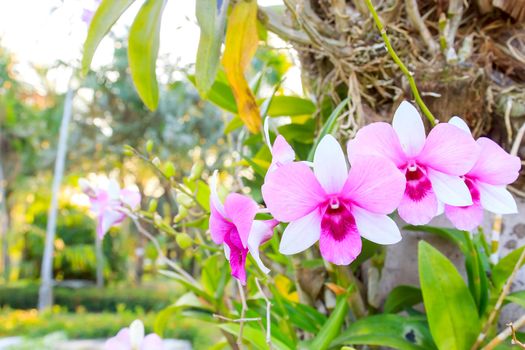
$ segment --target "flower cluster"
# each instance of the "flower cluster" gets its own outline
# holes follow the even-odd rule
[[[267,122],[265,128],[266,140],[271,151],[272,160],[261,190],[267,209],[261,209],[251,198],[235,193],[229,194],[223,206],[216,191],[216,174],[212,177],[210,229],[214,243],[223,244],[232,269],[232,275],[244,284],[246,280],[245,261],[249,252],[264,272],[268,273],[259,256],[259,246],[272,237],[274,227],[280,222],[288,223],[281,238],[279,251],[283,254],[294,254],[306,250],[318,241],[321,255],[325,260],[338,265],[348,265],[360,254],[362,246],[361,237],[385,245],[397,243],[401,238],[399,228],[388,215],[397,210],[400,217],[408,223],[417,225],[426,224],[433,218],[443,212],[458,229],[471,230],[481,223],[484,209],[499,214],[517,213],[516,203],[505,187],[518,177],[521,164],[519,158],[510,155],[494,142],[486,138],[474,140],[466,124],[459,117],[454,117],[447,123],[438,124],[426,135],[423,122],[415,106],[403,101],[395,113],[392,125],[380,122],[363,127],[348,144],[347,152],[350,171],[342,148],[332,135],[322,137],[315,151],[313,162],[295,161],[295,151],[282,136],[278,135],[273,144],[270,142]],[[274,219],[265,221],[255,220],[256,213],[268,210]]]

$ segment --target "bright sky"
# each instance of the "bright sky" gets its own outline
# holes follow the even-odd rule
[[[0,1],[0,40],[2,44],[15,54],[19,64],[15,67],[21,78],[31,83],[37,79],[31,76],[30,64],[44,66],[48,66],[59,60],[70,63],[80,60],[81,54],[81,48],[87,32],[87,26],[81,19],[84,8],[96,8],[94,0],[25,0],[7,1]],[[198,41],[199,31],[194,14],[195,0],[169,0],[164,11],[161,30],[161,43],[159,55],[184,65],[194,62]],[[137,0],[120,19],[114,29],[120,34],[125,35],[143,1]],[[100,45],[94,58],[93,67],[111,62],[112,56],[112,42],[106,38]],[[56,72],[48,78],[57,86],[57,90],[65,91],[67,82],[67,72]],[[266,6],[282,4],[282,0],[258,0],[259,4]],[[289,84],[294,82],[297,88],[298,76],[298,70],[290,72],[293,77],[288,77]]]

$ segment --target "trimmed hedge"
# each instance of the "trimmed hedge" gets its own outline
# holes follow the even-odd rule
[[[75,311],[79,308],[83,308],[90,312],[115,311],[122,305],[127,309],[141,309],[145,311],[158,311],[171,304],[176,300],[177,292],[159,288],[145,288],[128,286],[119,288],[97,288],[91,287],[76,289],[61,287],[54,288],[54,304],[71,311]],[[0,286],[0,307],[8,307],[14,309],[32,309],[37,307],[38,293],[39,286],[35,284],[28,285]]]
[[[156,313],[135,312],[122,309],[115,313],[104,312],[100,313],[68,313],[55,306],[54,308],[43,313],[39,313],[35,310],[20,310],[0,309],[0,337],[13,336],[23,336],[27,338],[38,338],[56,332],[64,333],[70,339],[106,339],[115,335],[122,328],[128,326],[133,320],[138,319],[143,321],[147,333],[152,332]],[[195,350],[209,349],[220,340],[221,336],[219,330],[195,319],[179,318],[171,322],[164,335],[165,338],[173,338],[189,340]],[[38,345],[32,349],[42,349]]]

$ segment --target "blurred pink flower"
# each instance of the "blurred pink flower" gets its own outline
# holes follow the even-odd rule
[[[82,10],[81,20],[86,24],[89,25],[95,13],[97,8],[100,4],[101,0],[91,0],[89,4],[85,6]]]
[[[467,206],[473,204],[469,189],[461,177],[471,169],[478,158],[479,149],[473,139],[455,126],[445,123],[439,124],[432,129],[427,138],[423,123],[419,114],[413,105],[405,101],[400,104],[396,111],[393,120],[392,125],[382,122],[373,123],[359,130],[355,138],[348,143],[348,153],[350,161],[357,156],[370,155],[382,156],[391,160],[404,175],[406,180],[406,186],[405,193],[398,207],[398,213],[406,222],[417,225],[426,224],[438,213],[439,207],[438,202],[456,206]]]
[[[106,188],[96,188],[84,179],[80,179],[79,184],[84,192],[89,196],[91,204],[91,210],[96,216],[98,221],[96,230],[99,238],[102,239],[107,232],[111,227],[120,223],[125,219],[126,215],[122,209],[135,209],[140,203],[141,197],[139,192],[131,189],[120,189],[119,185],[115,180],[111,179]]]
[[[217,173],[215,172],[211,180],[210,185],[211,194],[210,199],[210,205],[211,211],[209,224],[212,240],[217,244],[223,244],[226,257],[229,261],[231,268],[232,276],[239,280],[242,284],[246,284],[246,276],[245,265],[247,254],[250,253],[262,271],[267,274],[269,270],[262,262],[259,255],[259,246],[272,237],[274,228],[279,222],[275,220],[254,220],[258,210],[258,204],[250,198],[236,193],[230,193],[226,198],[224,205],[220,200],[217,191]]]
[[[318,241],[323,258],[335,264],[344,265],[351,263],[361,252],[362,244],[360,236],[380,244],[392,244],[398,242],[401,238],[400,232],[394,221],[386,215],[394,210],[403,196],[405,182],[401,173],[386,159],[379,157],[354,157],[349,173],[343,152],[339,144],[331,135],[327,135],[320,142],[315,152],[312,171],[308,165],[300,162],[287,163],[267,175],[262,189],[263,197],[272,215],[279,221],[290,222],[283,234],[280,245],[280,252],[284,254],[294,254],[305,250]]]
[[[445,214],[449,219],[458,229],[465,230],[471,230],[482,223],[483,217],[483,208],[491,212],[498,214],[508,214],[517,213],[517,208],[515,200],[511,194],[506,188],[507,185],[513,182],[518,178],[521,165],[520,159],[509,154],[493,141],[485,137],[481,137],[476,141],[481,151],[477,160],[473,167],[463,178],[463,180],[469,189],[473,200],[473,204],[466,206],[459,206],[445,205]],[[449,123],[463,130],[471,137],[471,133],[465,122],[460,117],[452,117]]]
[[[122,328],[115,337],[108,339],[104,345],[104,350],[163,350],[164,346],[161,338],[156,334],[152,333],[145,336],[144,327],[143,323],[139,320],[134,320],[129,328]]]
[[[272,161],[268,171],[269,173],[282,165],[295,161],[295,153],[292,147],[288,143],[282,135],[277,135],[272,146],[269,133],[269,117],[266,117],[264,124],[265,138],[272,155]]]

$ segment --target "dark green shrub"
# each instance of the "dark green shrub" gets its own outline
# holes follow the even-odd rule
[[[100,289],[92,287],[76,289],[61,287],[55,288],[54,292],[55,304],[68,310],[73,311],[81,307],[91,312],[112,311],[116,311],[120,305],[124,305],[128,309],[141,309],[145,311],[160,310],[167,306],[175,300],[177,295],[176,291],[165,288],[143,288],[126,286],[128,287],[110,288],[104,288]],[[4,286],[0,286],[0,307],[9,307],[15,309],[29,309],[36,308],[38,296],[38,285],[34,284],[25,284],[27,285]]]

